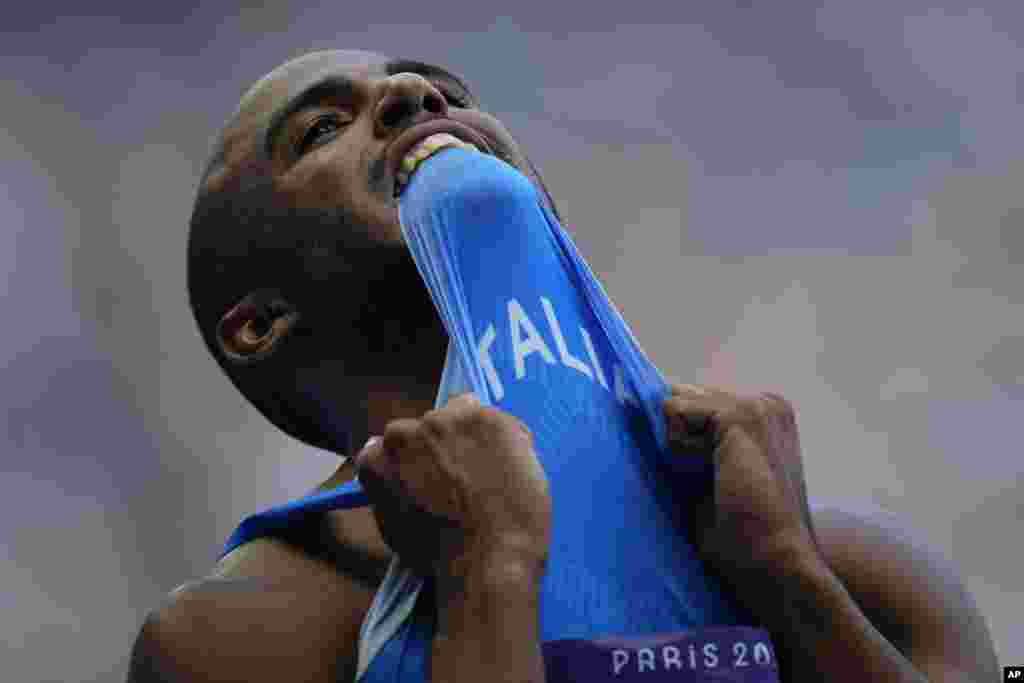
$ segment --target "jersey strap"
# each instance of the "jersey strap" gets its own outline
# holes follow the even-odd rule
[[[347,509],[368,505],[366,495],[357,481],[353,480],[335,488],[285,503],[246,517],[238,526],[225,544],[220,556],[222,558],[238,547],[252,540],[263,537],[281,537],[289,531],[317,520],[330,510]]]

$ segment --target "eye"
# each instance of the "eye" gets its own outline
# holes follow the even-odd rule
[[[320,142],[326,137],[338,131],[345,123],[334,115],[318,117],[307,129],[295,148],[296,152],[301,155],[310,147]]]

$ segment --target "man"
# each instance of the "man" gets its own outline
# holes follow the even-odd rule
[[[544,680],[537,630],[539,586],[550,541],[550,496],[528,432],[516,418],[462,395],[433,411],[448,338],[402,238],[397,210],[398,172],[404,153],[430,133],[447,132],[513,165],[533,182],[554,211],[542,179],[501,123],[483,111],[461,81],[437,67],[360,52],[320,52],[289,62],[258,82],[244,97],[201,181],[189,245],[189,295],[202,336],[235,385],[273,422],[302,441],[342,454],[354,454],[370,435],[384,435],[344,463],[322,489],[351,480],[358,470],[374,509],[336,510],[282,538],[258,538],[226,555],[208,577],[175,590],[146,620],[133,651],[130,681],[353,681],[360,627],[393,554],[438,579],[438,629],[431,648],[432,680]],[[808,507],[793,407],[776,395],[745,397],[718,388],[677,385],[663,407],[678,454],[703,452],[716,460],[715,494],[693,516],[691,533],[704,563],[770,633],[785,681],[996,681],[996,659],[984,620],[954,569],[885,520]]]

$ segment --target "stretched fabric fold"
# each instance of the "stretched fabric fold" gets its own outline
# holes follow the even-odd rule
[[[735,610],[700,565],[680,529],[679,512],[690,497],[707,492],[714,470],[706,459],[669,457],[662,403],[670,391],[665,379],[650,361],[570,238],[527,178],[497,158],[454,147],[440,151],[419,165],[399,203],[403,234],[450,337],[444,372],[435,405],[441,408],[453,395],[473,390],[484,405],[494,405],[522,419],[534,435],[534,445],[551,482],[554,510],[552,551],[542,597],[542,636],[545,640],[619,633],[644,633],[735,622]],[[410,618],[425,581],[394,560],[361,629],[358,680],[394,680],[373,675],[372,663]]]
[[[686,674],[677,680],[778,681],[769,635],[707,575],[684,531],[689,500],[707,494],[715,471],[707,458],[671,456],[661,404],[670,392],[567,234],[526,177],[499,159],[463,149],[444,149],[420,164],[399,202],[403,234],[450,338],[435,407],[443,407],[453,395],[473,390],[481,401],[519,417],[532,430],[534,447],[548,477],[553,503],[552,537],[548,565],[540,590],[540,636],[550,683],[597,679],[596,667],[612,656],[614,680],[636,667],[637,680],[648,681],[651,652],[661,652],[666,675]],[[357,679],[362,683],[406,683],[429,680],[430,646],[438,618],[432,580],[411,571],[395,556],[360,629]],[[261,536],[281,536],[318,522],[327,511],[366,506],[369,500],[357,481],[281,505],[243,519],[221,554]]]

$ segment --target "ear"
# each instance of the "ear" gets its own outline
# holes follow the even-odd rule
[[[268,357],[292,330],[300,318],[300,314],[274,290],[262,289],[251,292],[224,314],[217,325],[216,338],[220,350],[229,361],[236,364],[249,364]]]

